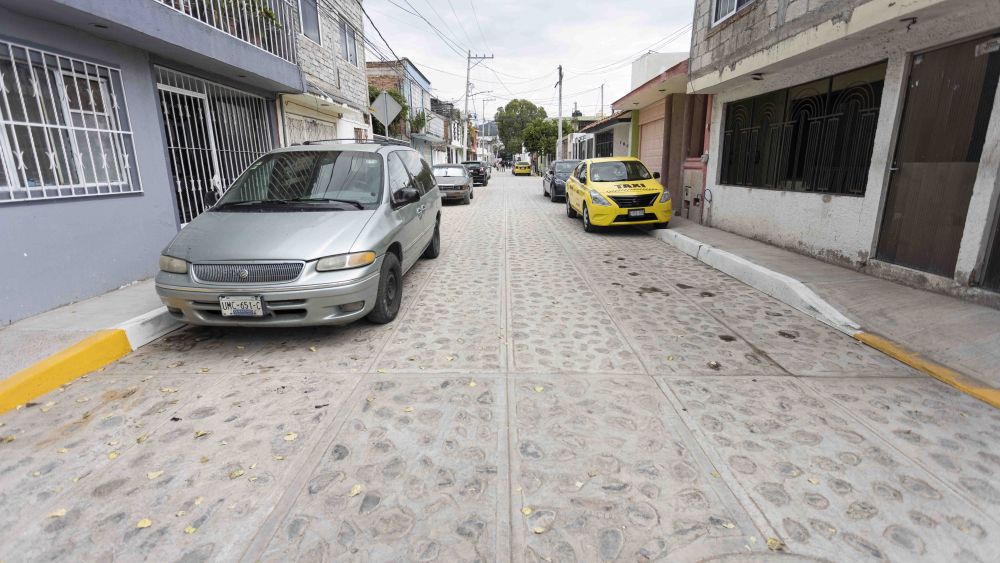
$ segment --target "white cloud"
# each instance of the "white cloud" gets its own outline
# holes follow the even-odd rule
[[[556,67],[562,63],[565,75],[563,115],[569,115],[575,101],[585,115],[595,114],[600,106],[600,85],[605,82],[604,101],[605,113],[610,112],[610,103],[629,92],[631,61],[642,51],[656,44],[655,52],[689,50],[693,0],[635,0],[628,2],[601,0],[566,1],[506,0],[499,2],[468,0],[367,0],[362,4],[397,55],[411,59],[431,81],[436,96],[461,103],[465,73],[464,50],[470,49],[476,54],[493,54],[496,58],[472,71],[473,91],[493,91],[475,98],[475,113],[482,113],[482,98],[497,98],[486,103],[486,115],[490,116],[510,98],[526,98],[544,107],[550,115],[556,115]],[[458,54],[434,33],[426,22],[391,3],[420,13],[456,43],[462,55]],[[366,20],[366,36],[381,47],[382,42]],[[377,59],[369,49],[369,61]]]

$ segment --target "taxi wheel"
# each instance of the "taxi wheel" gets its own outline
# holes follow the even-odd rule
[[[586,205],[584,205],[582,214],[583,218],[583,227],[586,232],[591,233],[598,232],[599,228],[591,223],[590,218],[589,211]]]
[[[574,220],[577,216],[577,212],[573,209],[567,196],[565,199],[566,207],[566,216]]]
[[[395,254],[390,252],[385,254],[380,272],[378,292],[374,309],[370,312],[367,318],[377,324],[386,324],[393,321],[398,314],[401,304],[403,288],[402,281],[402,273],[400,263]]]

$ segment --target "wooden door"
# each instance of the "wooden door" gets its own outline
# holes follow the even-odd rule
[[[982,48],[991,38],[982,38],[914,55],[877,251],[879,259],[943,276],[953,277],[970,199],[979,164],[1000,70],[1000,52]]]

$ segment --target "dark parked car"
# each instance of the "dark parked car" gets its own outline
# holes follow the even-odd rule
[[[560,198],[565,198],[566,194],[566,180],[572,172],[581,161],[579,160],[557,160],[550,164],[543,178],[543,195],[554,201]]]
[[[487,175],[486,169],[482,162],[478,161],[467,161],[462,163],[469,171],[475,185],[480,185],[487,186],[489,179]]]

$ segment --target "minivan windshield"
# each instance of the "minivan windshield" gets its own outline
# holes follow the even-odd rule
[[[434,176],[439,177],[463,177],[467,176],[467,170],[461,166],[435,166],[433,169]]]
[[[555,172],[558,174],[566,174],[571,173],[580,162],[579,160],[572,160],[570,161],[559,161],[555,163]]]
[[[591,181],[596,182],[610,182],[647,180],[652,177],[648,170],[641,162],[635,161],[614,161],[610,162],[603,162],[591,164],[590,169]]]
[[[295,206],[317,209],[374,209],[380,204],[383,190],[383,175],[382,158],[378,154],[349,151],[301,151],[273,153],[266,155],[251,165],[237,180],[212,210],[217,211],[235,211],[264,207],[269,208]]]

